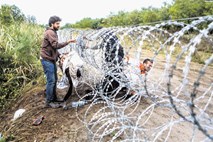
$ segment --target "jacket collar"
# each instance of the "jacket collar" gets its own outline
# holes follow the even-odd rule
[[[52,27],[47,27],[46,30],[51,30],[55,32],[57,31],[51,28]]]

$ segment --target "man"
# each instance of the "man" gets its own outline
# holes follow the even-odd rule
[[[146,59],[142,62],[144,63],[140,63],[140,68],[141,74],[145,74],[149,72],[152,67],[153,63],[153,60],[147,59]]]
[[[139,67],[141,74],[147,74],[151,69],[153,64],[153,60],[146,58],[143,62],[142,64],[140,61]],[[130,57],[127,55],[125,58],[125,62],[128,64],[132,64],[129,62],[132,62],[132,58],[130,61]]]
[[[40,54],[41,58],[41,61],[47,81],[46,88],[46,102],[45,107],[58,107],[58,105],[54,102],[57,102],[56,92],[57,74],[57,70],[56,63],[60,54],[58,54],[60,53],[56,50],[64,47],[70,43],[74,43],[76,41],[71,39],[65,42],[61,43],[58,42],[57,30],[58,31],[60,27],[61,18],[60,20],[60,18],[56,16],[53,16],[49,18],[49,26],[45,31]]]
[[[139,67],[141,75],[147,75],[147,74],[151,69],[153,64],[153,60],[147,58],[147,59],[144,60],[143,63],[140,63]],[[127,95],[126,99],[128,99],[135,94],[135,91],[134,90],[130,90],[130,94]],[[133,81],[136,82],[138,78],[136,74],[135,76],[134,74],[129,78],[134,79],[131,81],[135,80]],[[129,63],[130,58],[129,57],[128,55],[126,58],[127,63]],[[123,89],[127,91],[128,89],[127,88]]]

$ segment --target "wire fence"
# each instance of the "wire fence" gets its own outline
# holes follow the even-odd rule
[[[67,39],[71,36],[77,39],[77,43],[58,51],[67,54],[63,65],[63,69],[69,68],[76,94],[79,96],[79,102],[84,100],[85,107],[76,107],[76,114],[79,120],[84,124],[88,131],[88,138],[92,141],[182,141],[213,141],[213,103],[212,99],[213,95],[213,38],[212,34],[213,28],[213,16],[207,16],[205,17],[198,17],[153,23],[154,25],[127,27],[120,27],[104,28],[97,30],[80,30],[72,29],[60,31],[59,36],[61,40]],[[197,58],[197,53],[202,57],[203,65],[192,61]],[[153,62],[152,66],[146,67],[147,64],[143,64],[143,60],[149,58]],[[175,32],[165,28],[165,26],[178,27]],[[189,24],[177,21],[192,20]],[[145,73],[142,73],[140,66],[145,66]],[[205,49],[211,49],[206,52]],[[81,75],[77,76],[77,72]]]

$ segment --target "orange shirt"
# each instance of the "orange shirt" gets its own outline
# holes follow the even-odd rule
[[[141,72],[141,74],[145,74],[146,72],[146,70],[143,64],[144,63],[140,63],[139,68]],[[130,59],[131,58],[127,55],[125,58],[125,59],[127,62],[128,63]]]
[[[140,63],[139,69],[140,67],[141,74],[145,74],[146,72],[146,70],[143,64],[144,63]]]

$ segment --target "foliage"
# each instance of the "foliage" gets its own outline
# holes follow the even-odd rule
[[[83,19],[79,22],[75,23],[77,24],[72,27],[75,28],[85,28],[89,27],[93,28],[96,23],[99,21],[95,19],[94,20],[90,18],[85,18]]]
[[[203,0],[176,0],[174,4],[174,5],[171,6],[169,10],[170,16],[171,14],[172,19],[176,19],[185,18],[191,17],[204,16],[204,11],[206,11],[205,6],[205,1]]]
[[[6,5],[2,5],[0,9],[0,24],[6,25],[11,24],[15,22],[23,22],[25,20],[25,16],[18,7],[14,5],[12,6]]]
[[[130,12],[120,11],[116,14],[112,14],[112,12],[107,18],[97,19],[85,18],[74,24],[67,24],[63,27],[68,28],[72,27],[75,28],[97,28],[101,27],[122,26],[128,26],[132,25],[145,24],[158,21],[174,19],[188,18],[193,17],[211,15],[213,14],[213,3],[211,2],[207,2],[204,0],[174,0],[172,4],[171,5],[166,3],[160,8],[155,8],[151,7],[147,8],[142,8],[141,10],[137,10]]]
[[[0,138],[0,142],[6,142],[6,140],[4,138]]]
[[[1,22],[0,31],[0,65],[1,63],[0,70],[0,107],[4,108],[8,101],[13,99],[19,95],[22,88],[24,86],[32,80],[35,79],[41,75],[41,66],[39,60],[39,53],[41,41],[43,30],[40,26],[28,22],[24,17],[21,12],[18,8],[14,6],[3,5],[0,9],[1,17],[0,24]],[[9,10],[15,7],[15,10]],[[4,16],[8,14],[10,16]],[[14,21],[16,18],[16,22]],[[5,12],[6,9],[6,14]]]

